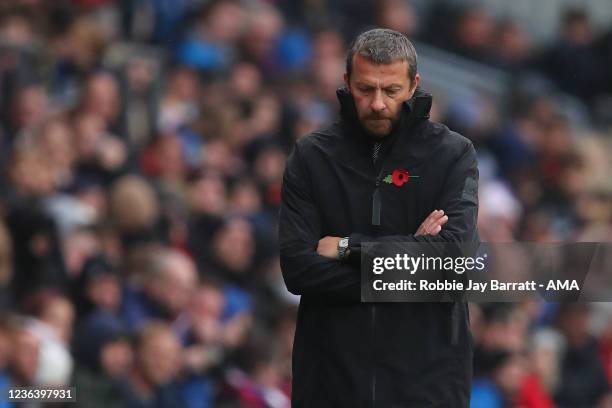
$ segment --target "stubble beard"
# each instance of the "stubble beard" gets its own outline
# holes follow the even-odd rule
[[[369,135],[375,138],[383,138],[389,135],[393,130],[397,122],[397,118],[393,119],[391,118],[381,118],[380,122],[384,122],[384,126],[381,124],[376,124],[377,121],[372,122],[372,119],[376,119],[376,117],[369,116],[365,118],[360,120],[362,126],[366,131]]]

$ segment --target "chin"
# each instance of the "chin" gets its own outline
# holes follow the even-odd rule
[[[374,129],[370,128],[367,128],[370,134],[376,137],[384,137],[390,134],[391,129],[383,128],[385,129],[378,128]]]
[[[369,133],[374,136],[383,137],[387,135],[391,132],[392,128],[391,124],[387,121],[366,121],[361,123]]]

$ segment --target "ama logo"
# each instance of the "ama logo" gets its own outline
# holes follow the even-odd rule
[[[579,286],[576,280],[549,280],[545,290],[551,290],[555,291],[564,290],[568,291],[573,290],[580,290]]]

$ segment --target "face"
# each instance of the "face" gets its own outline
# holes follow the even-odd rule
[[[107,121],[114,121],[119,113],[120,100],[118,84],[115,78],[108,74],[100,74],[92,78],[87,85],[87,98],[86,102],[87,110],[97,115]]]
[[[190,314],[192,319],[193,332],[198,342],[210,345],[222,341],[223,327],[222,328],[221,318],[225,305],[225,301],[220,290],[213,287],[202,286],[198,288],[191,300]]]
[[[147,282],[146,289],[150,297],[161,306],[173,317],[178,316],[186,307],[197,284],[197,271],[195,266],[191,260],[184,255],[179,253],[172,252],[165,255],[163,270],[160,275],[155,278],[151,279]]]
[[[358,117],[363,127],[373,135],[379,137],[389,134],[400,115],[402,103],[412,97],[420,79],[418,73],[414,81],[410,81],[408,74],[408,61],[401,61],[388,64],[375,64],[360,55],[355,55],[353,59],[352,72],[350,78],[345,74],[345,82],[354,99]]]
[[[255,248],[252,227],[247,221],[236,219],[231,221],[218,232],[213,240],[213,246],[217,255],[219,260],[224,263],[224,266],[235,273],[244,273],[248,269],[252,262]]]
[[[116,378],[127,372],[132,363],[133,355],[130,345],[126,340],[119,340],[105,344],[102,349],[100,355],[100,362],[104,371],[109,377]]]
[[[160,385],[167,384],[175,378],[181,367],[181,345],[175,335],[170,331],[161,331],[153,334],[150,338],[146,339],[144,343],[138,351],[139,366],[142,372],[149,382],[155,385]]]
[[[68,343],[71,337],[73,324],[75,315],[74,307],[72,305],[66,298],[57,298],[46,307],[41,317],[41,320],[48,324],[52,328],[53,328],[60,338],[66,343]]]
[[[29,385],[33,382],[38,366],[40,342],[34,334],[26,330],[23,329],[16,333],[13,344],[12,363],[12,368],[16,376],[19,378],[18,383],[21,382],[25,385]]]
[[[90,300],[99,307],[106,310],[114,311],[119,308],[121,301],[121,291],[120,284],[116,276],[111,274],[106,274],[95,278],[87,285],[87,293]]]

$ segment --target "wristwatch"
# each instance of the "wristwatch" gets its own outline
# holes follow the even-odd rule
[[[346,254],[349,247],[349,237],[344,237],[339,240],[338,245],[338,255],[340,260],[344,260],[346,258]]]

